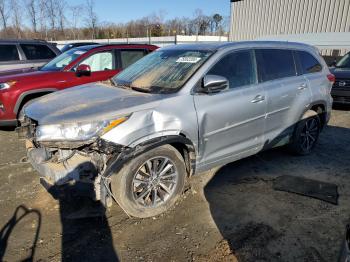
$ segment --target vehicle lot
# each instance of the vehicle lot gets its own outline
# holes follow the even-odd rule
[[[176,207],[163,215],[153,218],[141,220],[128,218],[120,208],[115,205],[104,217],[70,220],[65,217],[81,205],[72,198],[73,206],[66,200],[56,200],[40,185],[36,174],[24,158],[25,154],[23,142],[18,140],[14,131],[0,131],[0,242],[0,260],[15,261],[27,258],[31,255],[33,243],[36,243],[34,260],[50,261],[71,260],[78,259],[84,261],[121,259],[127,261],[164,261],[164,259],[176,261],[235,261],[236,257],[240,261],[335,261],[339,253],[346,223],[350,221],[350,130],[350,111],[347,107],[334,110],[330,124],[322,134],[316,149],[312,155],[304,157],[291,156],[283,149],[268,151],[192,178],[189,186]],[[339,205],[335,206],[315,199],[283,192],[277,192],[272,189],[272,180],[279,175],[295,175],[337,184],[339,193]],[[20,205],[32,210],[17,223],[9,220]],[[23,209],[19,209],[17,219],[24,213]],[[36,241],[37,229],[39,233]]]

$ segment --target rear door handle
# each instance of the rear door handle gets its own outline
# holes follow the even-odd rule
[[[307,88],[307,84],[305,83],[301,84],[298,88],[298,90],[303,90]]]
[[[261,102],[265,100],[265,96],[259,95],[258,95],[250,102],[253,103],[257,103]]]

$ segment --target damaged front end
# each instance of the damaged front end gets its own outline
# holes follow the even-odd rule
[[[46,142],[38,141],[36,134],[37,124],[33,120],[26,118],[21,127],[17,129],[19,137],[26,140],[27,157],[29,161],[35,169],[40,175],[43,185],[48,189],[47,185],[52,186],[74,185],[77,183],[90,184],[92,191],[90,197],[97,201],[101,201],[106,207],[109,197],[109,180],[104,175],[107,168],[108,162],[111,158],[119,155],[126,148],[106,141],[100,138],[96,138],[81,142],[74,141],[70,142],[65,141],[59,142]]]

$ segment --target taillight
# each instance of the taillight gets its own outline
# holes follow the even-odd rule
[[[336,79],[335,77],[336,76],[332,74],[328,74],[327,77],[329,81],[333,84],[334,84]]]

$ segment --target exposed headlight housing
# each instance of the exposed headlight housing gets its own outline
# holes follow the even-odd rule
[[[117,119],[104,121],[87,122],[73,123],[68,124],[46,125],[38,126],[36,130],[36,140],[40,142],[63,141],[84,141],[92,139],[102,135],[106,133],[115,127],[126,121],[130,116],[124,116]]]
[[[0,83],[0,90],[7,89],[11,87],[12,86],[18,82],[16,81],[7,81],[9,82]]]

